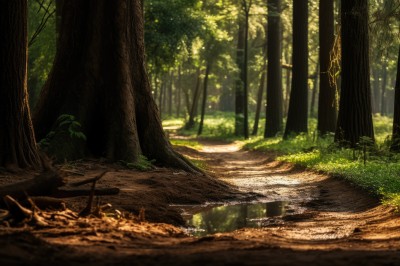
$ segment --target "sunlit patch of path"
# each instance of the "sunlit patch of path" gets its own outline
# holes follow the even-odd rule
[[[291,243],[295,241],[307,241],[303,245],[309,245],[308,241],[320,241],[330,246],[336,246],[335,241],[340,240],[344,241],[353,237],[359,238],[357,232],[368,231],[368,238],[374,238],[376,230],[370,225],[387,218],[390,213],[387,207],[380,206],[378,201],[365,193],[356,189],[349,184],[339,179],[306,170],[287,163],[275,161],[273,154],[264,154],[252,151],[243,150],[238,143],[229,143],[231,144],[200,140],[203,147],[200,152],[212,172],[221,179],[235,186],[244,193],[256,193],[260,195],[259,201],[264,202],[285,201],[290,203],[286,206],[288,214],[283,219],[284,223],[270,224],[257,234],[261,237],[266,234],[272,233],[282,239]],[[400,233],[394,233],[393,239],[400,237]]]

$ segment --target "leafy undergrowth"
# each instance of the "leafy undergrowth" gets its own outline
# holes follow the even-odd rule
[[[242,142],[244,148],[253,150],[264,151],[273,151],[279,154],[277,160],[294,163],[315,170],[341,177],[373,194],[382,197],[384,203],[396,206],[400,206],[400,164],[398,163],[400,159],[400,155],[389,152],[390,138],[392,127],[392,118],[378,116],[374,116],[374,122],[376,143],[375,147],[367,149],[365,153],[361,147],[357,149],[349,149],[341,148],[334,144],[333,139],[333,135],[322,138],[317,138],[316,130],[316,119],[309,119],[309,134],[304,134],[287,140],[283,140],[281,135],[276,136],[275,138],[265,139],[260,135],[253,137],[250,139]],[[232,140],[237,140],[238,138],[234,136],[234,116],[230,114],[217,113],[212,116],[207,116],[205,122],[205,129],[202,137],[213,139]],[[181,128],[177,132],[194,137],[197,129],[187,130]],[[265,124],[261,120],[260,125]]]

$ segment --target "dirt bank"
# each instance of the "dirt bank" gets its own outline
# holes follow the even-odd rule
[[[102,197],[100,201],[113,203],[114,208],[131,211],[137,214],[140,208],[145,208],[147,220],[178,225],[184,222],[178,212],[192,210],[188,204],[254,201],[268,202],[282,200],[288,202],[287,209],[292,211],[259,229],[244,228],[233,232],[198,238],[188,236],[178,227],[166,224],[153,224],[122,219],[118,221],[112,218],[81,218],[64,227],[35,229],[25,228],[20,229],[0,228],[0,261],[5,265],[22,263],[29,264],[44,264],[50,261],[59,265],[136,265],[194,265],[308,265],[399,265],[400,217],[390,208],[379,205],[379,201],[340,180],[275,161],[273,155],[241,150],[234,144],[204,142],[202,152],[186,148],[177,148],[187,156],[205,163],[212,176],[193,176],[183,172],[169,169],[159,169],[148,172],[131,171],[120,166],[87,161],[69,165],[69,170],[91,176],[105,169],[110,171],[99,185],[120,187],[123,191],[119,196]],[[85,197],[67,202],[74,209],[79,210],[84,206]],[[1,182],[9,182],[11,177],[2,173]],[[70,174],[69,178],[78,178]]]

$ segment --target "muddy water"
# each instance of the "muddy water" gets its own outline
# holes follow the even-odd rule
[[[279,222],[279,218],[285,215],[289,203],[285,201],[275,201],[277,202],[258,203],[229,205],[213,207],[193,215],[187,222],[189,233],[195,236],[204,236],[210,234],[235,231],[235,230],[245,228],[260,228],[271,223],[275,224]]]
[[[255,157],[253,152],[243,151],[237,145],[227,144],[205,145],[202,151],[207,157],[211,156],[214,160],[206,161],[210,168],[217,174],[219,178],[236,187],[243,192],[259,194],[258,202],[245,203],[241,202],[220,204],[212,202],[202,206],[178,206],[182,211],[182,215],[186,220],[191,235],[200,236],[216,233],[230,232],[244,228],[260,228],[283,224],[286,215],[301,214],[306,210],[305,203],[319,196],[314,176],[309,178],[302,172],[302,178],[298,178],[299,173],[292,169],[273,164],[261,155]]]

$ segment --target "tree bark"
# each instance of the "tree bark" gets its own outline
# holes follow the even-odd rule
[[[281,0],[268,0],[268,48],[267,55],[268,59],[267,82],[267,94],[266,119],[264,137],[267,138],[276,136],[278,132],[282,131],[283,109],[282,74],[282,51],[281,36],[282,32],[281,19]]]
[[[193,95],[193,99],[192,104],[190,110],[189,116],[189,120],[185,126],[186,129],[190,129],[194,127],[195,123],[195,118],[197,115],[198,104],[200,96],[201,91],[200,88],[201,81],[200,77],[201,71],[200,73],[200,68],[197,68],[197,79],[195,89]]]
[[[293,59],[292,84],[288,114],[284,138],[288,138],[290,135],[304,132],[308,132],[308,1],[300,0],[293,0],[293,52],[292,61]]]
[[[395,89],[394,112],[393,127],[392,140],[391,151],[396,152],[400,152],[400,48],[399,46],[399,51],[397,65],[397,71]]]
[[[41,164],[35,140],[30,114],[28,102],[27,81],[27,0],[16,0],[12,1],[4,0],[0,0],[0,21],[0,90],[0,166],[12,169],[21,168],[39,168]]]
[[[320,78],[318,110],[318,123],[317,127],[318,133],[322,136],[330,132],[335,132],[337,120],[336,90],[334,85],[329,81],[330,54],[333,48],[335,39],[334,34],[334,0],[321,0],[319,6],[319,33],[320,51],[319,55],[320,61],[320,70],[319,74]]]
[[[203,130],[204,118],[206,109],[207,97],[208,82],[209,74],[211,70],[212,62],[209,61],[207,64],[205,74],[203,86],[203,95],[201,113],[201,118],[198,130],[198,134],[196,135],[201,135]]]
[[[343,145],[355,147],[362,137],[369,137],[373,142],[374,138],[371,104],[369,53],[368,12],[368,0],[346,0],[341,3],[341,17],[342,25],[341,29],[342,45],[342,70],[341,93],[339,108],[338,121],[335,137],[335,141]]]
[[[261,108],[263,101],[263,96],[265,88],[266,74],[266,59],[264,56],[264,63],[261,70],[261,74],[258,92],[257,95],[257,102],[255,115],[255,119],[253,127],[252,135],[255,136],[258,134],[259,120],[260,120]]]
[[[78,141],[65,134],[54,138],[50,142],[51,151],[59,159],[75,159],[86,155],[103,156],[113,160],[136,161],[141,154],[164,165],[181,168],[193,172],[197,168],[173,150],[163,131],[157,106],[152,96],[144,60],[143,20],[140,0],[123,0],[119,1],[93,0],[84,1],[72,0],[64,3],[63,17],[61,25],[60,46],[57,52],[53,68],[45,85],[34,118],[35,129],[40,140],[56,127],[56,119],[63,114],[72,114],[82,124],[82,131],[86,136],[87,141]]]
[[[236,63],[240,72],[239,76],[236,80],[235,85],[235,136],[243,136],[244,130],[244,86],[242,78],[243,76],[244,65],[245,31],[245,25],[244,20],[240,18],[239,21],[238,39],[236,55]]]
[[[336,128],[337,113],[336,94],[336,90],[334,85],[329,80],[330,54],[333,48],[335,42],[334,27],[334,4],[333,0],[320,0],[319,5],[319,50],[320,70],[319,74],[320,80],[319,87],[318,110],[318,124],[317,129],[319,134],[322,136],[330,132],[335,132]]]

